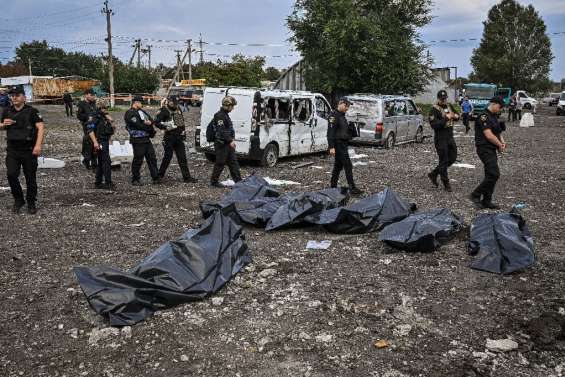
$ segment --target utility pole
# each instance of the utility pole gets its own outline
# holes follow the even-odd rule
[[[147,45],[147,49],[146,50],[148,54],[148,68],[151,69],[151,50],[152,46],[151,45]]]
[[[182,70],[181,63],[181,58],[180,53],[181,55],[182,50],[173,50],[176,52],[177,56],[177,67],[176,72],[174,78],[175,78],[181,77],[181,68]],[[173,86],[174,84],[175,79],[173,79]]]
[[[188,50],[189,68],[189,74],[188,72],[189,77],[189,81],[192,83],[192,43],[192,39],[190,39],[187,41],[188,45]]]
[[[107,29],[107,36],[106,40],[108,44],[108,62],[109,80],[110,102],[110,106],[114,107],[115,103],[114,92],[114,70],[112,48],[112,44],[111,21],[111,16],[115,14],[113,12],[108,6],[108,0],[104,0],[104,7],[101,12],[106,15]]]
[[[141,39],[137,39],[139,40],[136,40],[137,58],[137,68],[140,68],[141,62]]]
[[[203,64],[204,60],[203,53],[203,44],[202,35],[200,34],[199,42],[200,54],[200,64]]]

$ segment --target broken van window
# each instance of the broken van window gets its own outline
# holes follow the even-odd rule
[[[290,103],[289,99],[283,98],[265,98],[266,102],[265,115],[267,121],[271,121],[275,122],[279,121],[285,121],[285,122],[290,120]]]
[[[293,102],[293,120],[304,122],[310,119],[312,112],[312,102],[308,99],[295,99]]]

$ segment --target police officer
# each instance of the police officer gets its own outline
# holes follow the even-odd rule
[[[198,181],[190,175],[187,159],[185,142],[186,138],[186,130],[184,117],[179,105],[177,96],[170,96],[164,103],[161,109],[157,115],[155,123],[156,127],[165,131],[163,139],[164,156],[159,169],[159,178],[163,178],[174,154],[176,154],[177,160],[181,170],[183,181],[187,183],[195,183]]]
[[[8,181],[15,201],[12,211],[17,214],[27,202],[27,210],[29,214],[34,214],[38,211],[36,206],[37,192],[36,174],[38,164],[37,159],[41,152],[44,133],[44,122],[38,110],[26,104],[25,92],[21,88],[13,87],[10,92],[12,104],[0,117],[0,129],[7,131],[7,149],[6,164]],[[23,168],[27,187],[26,200],[24,200],[23,191],[19,181],[20,168]]]
[[[468,96],[465,96],[461,103],[462,116],[462,120],[465,127],[465,132],[467,135],[470,129],[469,121],[474,108],[473,107],[473,106],[469,100]]]
[[[141,186],[140,177],[140,170],[145,157],[154,185],[162,182],[158,175],[156,154],[151,139],[155,136],[156,132],[153,126],[154,122],[148,113],[143,110],[143,98],[140,96],[135,96],[132,101],[131,108],[125,113],[124,118],[126,124],[126,128],[130,136],[130,142],[133,148],[132,175],[132,185],[137,186]]]
[[[87,122],[87,131],[92,143],[97,156],[97,166],[95,178],[95,189],[115,189],[111,176],[111,162],[109,148],[110,139],[114,132],[113,120],[109,114],[104,103],[98,109],[92,122]]]
[[[235,153],[236,146],[235,141],[235,131],[231,120],[229,114],[238,103],[232,96],[226,96],[222,101],[222,107],[214,116],[209,126],[213,127],[214,135],[215,163],[211,178],[211,187],[223,188],[223,185],[218,181],[227,163],[233,181],[237,182],[241,180],[240,168]]]
[[[97,160],[91,138],[87,129],[88,122],[93,122],[97,112],[96,99],[95,92],[91,89],[85,91],[84,96],[84,100],[80,101],[77,106],[77,117],[83,127],[83,138],[82,147],[83,165],[88,169],[96,170],[97,164]]]
[[[66,116],[69,117],[73,117],[73,99],[70,93],[69,92],[65,92],[62,98],[65,106]]]
[[[6,92],[6,89],[4,88],[0,88],[0,117],[4,110],[5,110],[9,108],[10,106],[10,101],[9,96]]]
[[[439,186],[437,180],[440,175],[445,191],[450,192],[452,191],[448,175],[448,168],[457,160],[457,146],[454,139],[453,130],[453,123],[459,119],[459,115],[447,101],[448,97],[446,90],[440,90],[437,94],[438,102],[432,108],[429,115],[429,121],[430,125],[434,131],[434,142],[439,161],[435,169],[430,172],[428,176],[435,188]]]
[[[502,97],[493,97],[490,101],[488,108],[479,117],[475,123],[475,142],[477,154],[484,166],[485,176],[483,180],[470,195],[472,202],[479,208],[498,209],[498,206],[492,202],[492,198],[500,173],[497,160],[497,151],[503,153],[506,149],[506,145],[502,133],[506,128],[504,122],[499,121],[499,116],[504,104]]]
[[[348,151],[348,144],[353,136],[353,132],[345,116],[351,104],[348,99],[343,98],[339,100],[337,110],[332,111],[328,119],[328,124],[327,137],[330,155],[335,156],[334,166],[331,178],[331,188],[337,187],[341,171],[344,170],[351,194],[359,196],[363,192],[355,186],[353,175],[353,168]]]

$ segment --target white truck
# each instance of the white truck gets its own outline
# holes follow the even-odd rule
[[[522,90],[518,90],[517,92],[516,90],[516,96],[517,100],[521,105],[523,109],[527,110],[531,110],[535,113],[538,102],[537,100],[530,96],[527,92]]]
[[[331,111],[331,107],[323,95],[304,91],[290,91],[268,90],[245,88],[206,88],[204,92],[200,124],[196,127],[195,142],[196,149],[204,152],[209,160],[215,160],[213,143],[206,142],[206,128],[213,118],[214,114],[220,109],[222,100],[227,94],[237,99],[237,105],[230,114],[235,130],[236,153],[242,158],[260,161],[263,166],[271,167],[275,166],[280,157],[294,156],[326,151],[328,147],[327,138],[328,117]]]

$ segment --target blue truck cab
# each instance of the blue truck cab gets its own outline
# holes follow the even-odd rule
[[[494,84],[470,83],[464,85],[465,92],[465,96],[469,97],[469,101],[473,106],[473,112],[470,117],[473,119],[480,113],[484,111],[487,107],[489,103],[491,98],[497,93],[497,86]]]

